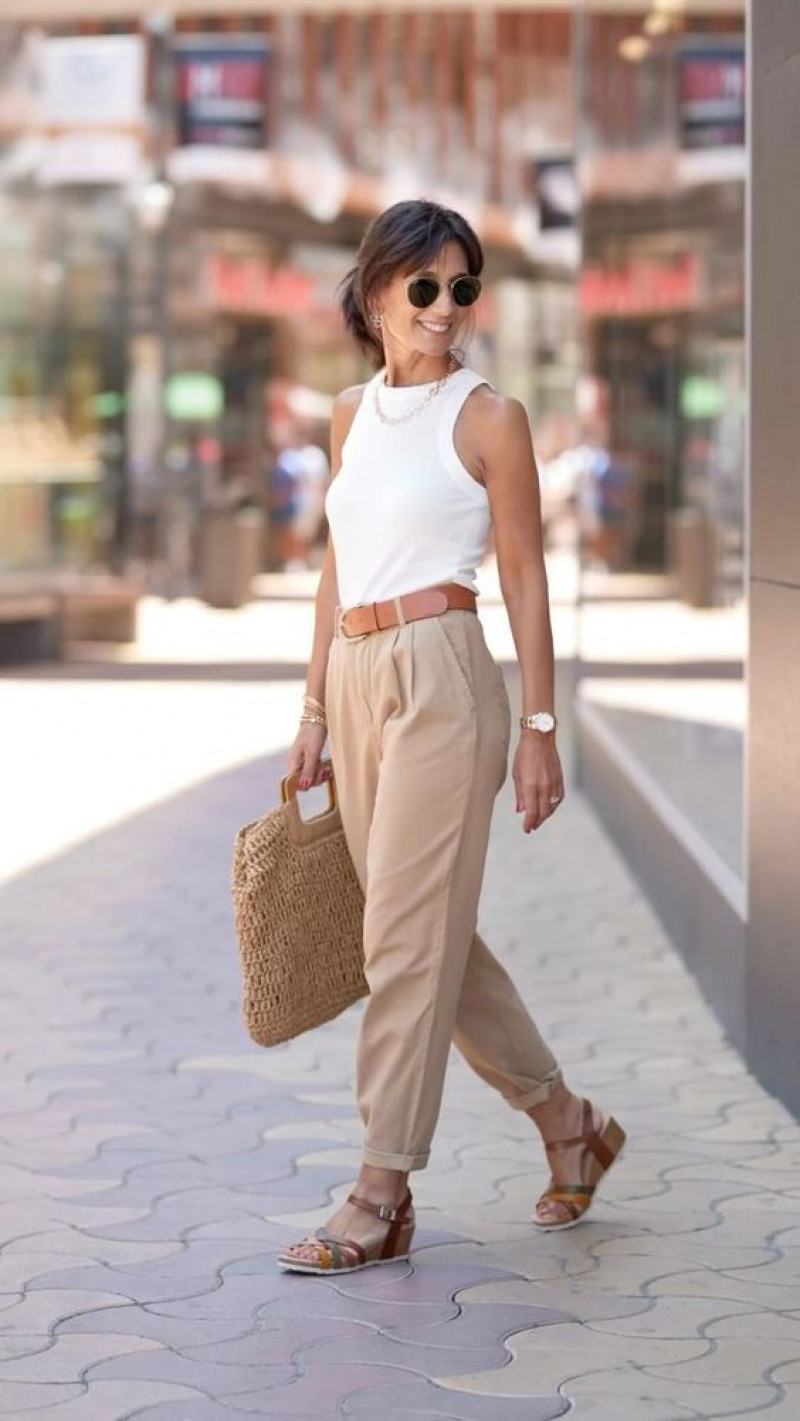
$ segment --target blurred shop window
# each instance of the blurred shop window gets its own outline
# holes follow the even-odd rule
[[[650,812],[670,821],[681,846],[726,884],[743,880],[743,750],[746,709],[743,663],[746,642],[744,260],[746,194],[744,46],[742,9],[709,17],[692,6],[653,6],[669,23],[647,25],[643,7],[612,15],[587,4],[577,34],[583,257],[579,293],[582,316],[582,365],[590,399],[579,389],[584,438],[591,450],[581,474],[583,528],[578,643],[582,672],[577,713],[587,745],[602,743],[621,776],[628,776]]]

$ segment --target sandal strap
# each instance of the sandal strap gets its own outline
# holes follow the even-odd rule
[[[334,1269],[339,1269],[346,1265],[342,1255],[342,1248],[353,1250],[360,1264],[364,1264],[366,1260],[366,1253],[363,1247],[355,1241],[332,1235],[325,1230],[321,1228],[312,1243],[318,1240],[331,1255]],[[323,1267],[327,1267],[331,1264],[323,1262]]]
[[[591,1105],[588,1099],[583,1098],[583,1131],[581,1135],[562,1140],[544,1142],[546,1150],[568,1148],[580,1144],[585,1145],[594,1155],[596,1159],[604,1168],[608,1168],[615,1158],[614,1152],[607,1146],[602,1138],[593,1127]]]
[[[554,1195],[548,1192],[538,1201],[539,1205],[544,1204],[549,1204],[553,1202],[560,1204],[567,1210],[570,1218],[575,1219],[579,1218],[585,1211],[585,1207],[583,1208],[572,1199],[561,1199]]]
[[[542,1197],[543,1199],[570,1202],[570,1199],[583,1197],[590,1200],[594,1192],[595,1186],[571,1185],[562,1185],[547,1190]]]
[[[552,1149],[567,1148],[586,1141],[587,1134],[594,1133],[592,1129],[591,1103],[584,1097],[582,1101],[583,1109],[582,1123],[583,1133],[579,1135],[565,1139],[544,1142],[546,1150]]]
[[[409,1190],[399,1206],[393,1207],[383,1204],[377,1204],[360,1196],[349,1194],[346,1199],[354,1205],[374,1215],[383,1221],[393,1223],[397,1221],[402,1222],[407,1215],[412,1197]]]
[[[389,1223],[389,1227],[380,1256],[381,1261],[389,1259],[395,1255],[399,1238],[404,1229],[409,1227],[406,1221],[413,1200],[409,1189],[399,1207],[393,1207],[383,1204],[379,1205],[353,1194],[347,1196],[349,1202]]]

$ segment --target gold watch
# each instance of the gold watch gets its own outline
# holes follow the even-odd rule
[[[553,731],[556,725],[556,719],[549,711],[539,711],[529,714],[519,716],[520,727],[524,729],[532,729],[543,733],[547,733]]]

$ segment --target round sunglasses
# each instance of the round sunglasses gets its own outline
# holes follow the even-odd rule
[[[429,307],[437,300],[442,284],[436,277],[422,276],[412,279],[407,286],[407,296],[412,305],[421,309]],[[476,301],[481,291],[481,280],[475,275],[460,275],[448,283],[455,304],[460,307],[468,307]]]

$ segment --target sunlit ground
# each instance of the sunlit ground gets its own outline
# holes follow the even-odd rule
[[[5,671],[2,680],[4,734],[0,741],[0,766],[6,806],[12,806],[0,844],[0,876],[7,877],[140,810],[235,765],[284,750],[294,734],[312,636],[314,575],[302,574],[287,580],[284,597],[279,579],[260,578],[260,598],[239,610],[215,610],[192,598],[145,598],[140,608],[140,637],[133,647],[86,645],[73,649],[73,666]],[[594,681],[586,689],[609,705],[727,726],[743,722],[743,690],[734,683],[715,684],[712,679],[653,683],[636,674],[637,664],[669,660],[675,648],[687,660],[727,659],[740,654],[744,633],[743,613],[737,609],[698,614],[675,603],[617,601],[589,604],[583,611],[581,646],[589,662],[628,663],[631,679]],[[575,561],[569,550],[558,550],[549,558],[548,571],[556,653],[563,660],[573,657],[578,640],[575,600],[577,584]],[[481,615],[490,648],[498,660],[512,662],[516,656],[493,562],[481,573]],[[265,784],[265,807],[275,788]]]

